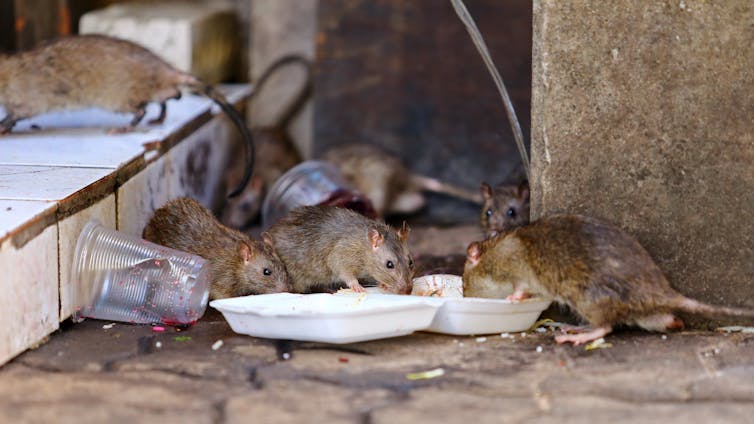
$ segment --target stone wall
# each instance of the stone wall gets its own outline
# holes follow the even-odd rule
[[[533,217],[559,212],[579,212],[604,218],[635,234],[670,278],[671,284],[687,295],[710,302],[754,307],[754,124],[754,60],[753,3],[748,0],[713,1],[693,0],[643,2],[625,1],[574,1],[536,0],[534,4],[532,127]]]

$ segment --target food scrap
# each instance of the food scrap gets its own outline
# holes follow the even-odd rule
[[[216,351],[221,348],[224,342],[222,341],[224,340],[217,340],[216,342],[212,344],[211,349],[214,351]]]
[[[412,381],[416,380],[431,379],[436,378],[441,376],[445,373],[443,368],[437,368],[431,370],[420,372],[414,373],[410,373],[406,374],[406,378]]]
[[[153,326],[152,329],[153,332],[164,332],[165,330],[165,328],[161,326]]]
[[[114,323],[109,323],[111,324],[106,324],[101,327],[106,330],[109,329],[113,328],[116,324]]]
[[[182,342],[186,341],[190,341],[192,339],[191,336],[177,336],[172,339],[175,341]]]
[[[478,337],[474,340],[476,340],[476,342],[481,343],[488,341],[486,337]]]
[[[585,345],[585,350],[588,351],[595,349],[598,349],[609,348],[613,346],[611,343],[607,343],[604,338],[599,338]]]
[[[746,326],[741,326],[735,325],[737,326],[730,326],[720,327],[716,329],[716,331],[721,332],[730,333],[734,332],[749,333],[754,333],[754,327]]]
[[[338,360],[340,363],[348,363],[349,361],[350,360],[346,357],[339,357]]]

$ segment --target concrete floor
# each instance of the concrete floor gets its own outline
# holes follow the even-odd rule
[[[663,335],[624,330],[608,337],[612,347],[587,351],[582,347],[555,345],[549,333],[516,334],[506,338],[494,335],[482,339],[421,333],[402,337],[340,346],[313,343],[279,342],[234,334],[218,312],[211,309],[193,328],[155,333],[150,327],[117,323],[109,329],[108,322],[93,320],[67,325],[36,350],[27,351],[0,369],[0,422],[56,422],[262,423],[313,422],[344,423],[493,422],[750,422],[754,412],[754,334],[687,331]],[[439,255],[455,252],[478,234],[473,227],[439,230],[422,228],[414,234],[414,252]],[[406,374],[442,368],[444,374],[433,379],[411,380]],[[214,351],[213,346],[219,339],[224,343]]]

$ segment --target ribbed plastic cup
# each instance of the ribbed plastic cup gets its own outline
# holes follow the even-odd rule
[[[98,220],[91,220],[85,226],[78,239],[71,274],[71,297],[76,302],[73,317],[76,323],[88,318],[137,323],[162,323],[170,325],[191,325],[204,314],[208,302],[210,278],[210,263],[199,256],[158,245],[105,227]]]
[[[293,209],[300,206],[317,205],[327,205],[343,207],[354,210],[370,218],[374,218],[376,214],[370,200],[360,193],[346,180],[335,166],[327,162],[314,160],[309,160],[301,163],[289,170],[278,179],[268,192],[263,203],[262,212],[262,226],[266,229]]]

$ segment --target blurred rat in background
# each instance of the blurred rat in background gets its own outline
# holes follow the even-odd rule
[[[517,185],[501,184],[491,187],[484,181],[480,189],[484,202],[481,210],[480,219],[481,226],[486,238],[490,238],[515,228],[529,223],[530,211],[530,197],[528,181],[523,181]]]
[[[585,343],[607,335],[619,324],[633,325],[651,331],[663,331],[683,328],[684,324],[674,313],[685,312],[710,316],[725,316],[754,318],[754,310],[708,305],[683,296],[672,288],[660,269],[639,242],[619,228],[596,219],[578,215],[553,215],[513,229],[481,242],[469,244],[463,277],[464,296],[498,298],[513,290],[508,299],[521,300],[532,294],[537,294],[568,306],[592,326],[581,328],[579,334],[565,334],[555,337],[558,343]]]
[[[395,156],[376,146],[362,143],[344,145],[332,148],[323,155],[323,159],[338,167],[342,175],[361,193],[371,200],[375,210],[380,217],[390,214],[408,214],[416,212],[424,206],[426,201],[422,192],[426,191],[444,194],[481,205],[482,199],[479,194],[440,181],[436,179],[413,173]]]
[[[273,249],[269,239],[261,242],[252,239],[246,235],[223,225],[204,207],[194,199],[184,197],[175,199],[156,210],[143,231],[143,238],[147,240],[161,245],[201,256],[210,262],[212,273],[210,291],[210,298],[214,299],[259,294],[283,292],[291,290],[287,273],[283,264]]]
[[[60,38],[31,50],[10,55],[0,55],[0,103],[7,113],[0,123],[0,133],[9,133],[17,121],[48,112],[74,110],[96,107],[112,112],[134,114],[127,130],[133,130],[143,119],[149,102],[159,102],[160,115],[149,124],[160,124],[165,118],[167,100],[181,98],[180,88],[184,87],[198,94],[205,95],[219,105],[241,132],[247,150],[245,170],[235,189],[228,196],[236,196],[245,187],[251,175],[254,157],[252,136],[241,116],[225,97],[211,86],[184,72],[178,70],[150,51],[132,42],[101,35],[80,35]]]
[[[525,169],[520,164],[500,183],[492,187],[485,182],[481,183],[480,190],[484,201],[480,216],[480,222],[485,238],[490,238],[514,228],[528,224],[530,219],[530,194],[529,185]]]

